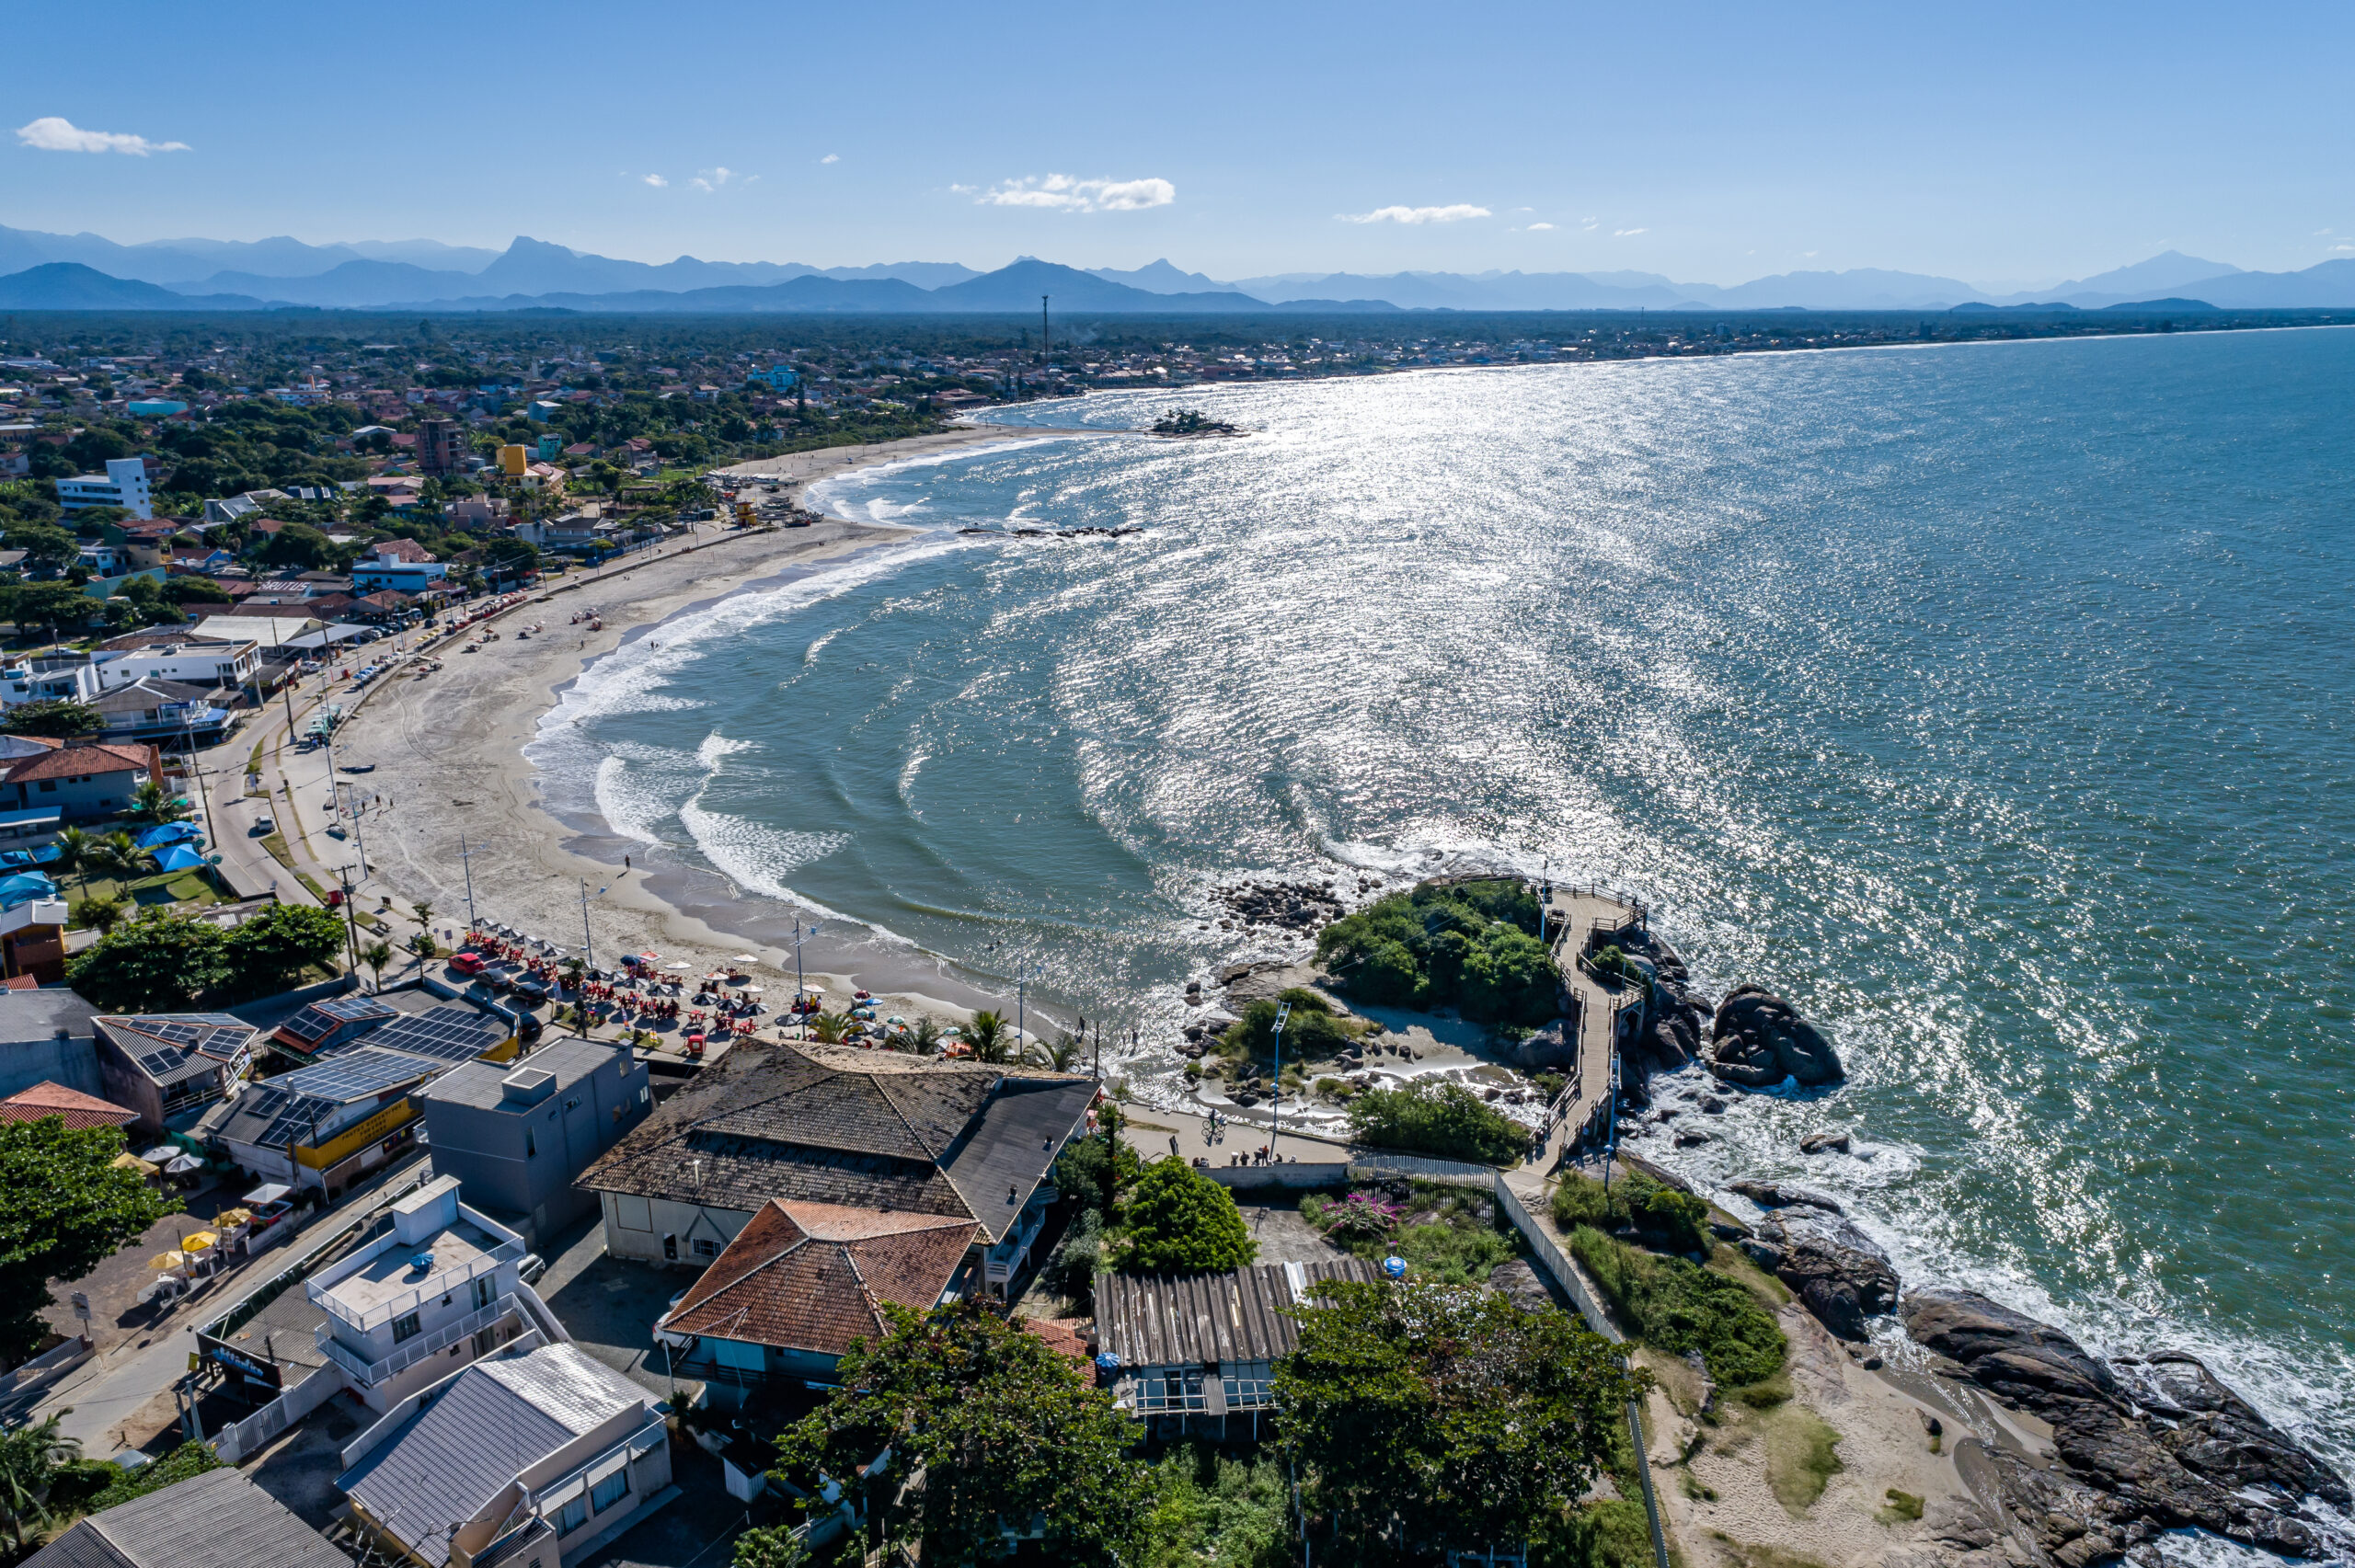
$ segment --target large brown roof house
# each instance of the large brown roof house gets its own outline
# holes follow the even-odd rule
[[[831,1382],[839,1358],[858,1340],[877,1340],[889,1331],[887,1303],[922,1313],[964,1292],[972,1276],[976,1224],[967,1218],[910,1212],[892,1213],[826,1204],[774,1200],[759,1209],[656,1329],[683,1373],[706,1382],[715,1393],[738,1395],[775,1376]]]
[[[715,1260],[770,1200],[968,1220],[974,1225],[975,1288],[1001,1294],[1024,1265],[1053,1197],[1045,1177],[1063,1146],[1084,1127],[1096,1086],[1085,1078],[884,1053],[782,1046],[764,1052],[741,1047],[664,1105],[583,1173],[577,1185],[600,1195],[609,1254],[702,1267]]]

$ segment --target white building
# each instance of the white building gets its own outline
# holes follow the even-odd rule
[[[261,664],[261,644],[249,636],[244,639],[190,640],[127,651],[100,649],[93,657],[101,689],[113,689],[152,677],[206,688],[244,686],[255,680]]]
[[[527,1251],[522,1237],[459,1202],[456,1178],[442,1175],[394,1203],[392,1232],[305,1283],[309,1299],[328,1314],[315,1337],[357,1397],[379,1414],[533,1331],[546,1344],[569,1340],[518,1271]]]
[[[19,663],[0,670],[0,709],[45,701],[92,702],[103,689],[96,668],[90,664],[78,662],[55,668],[40,669]]]
[[[134,519],[148,520],[154,516],[152,495],[144,460],[135,457],[109,460],[104,475],[87,475],[55,481],[61,508],[68,511],[97,506],[118,506],[125,509]]]

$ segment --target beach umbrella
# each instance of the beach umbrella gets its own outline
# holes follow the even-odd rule
[[[194,1155],[182,1153],[166,1163],[163,1169],[167,1174],[177,1175],[186,1174],[201,1168],[203,1162]]]
[[[692,965],[684,961],[674,961],[663,967],[670,971],[686,972],[692,968]]]
[[[764,992],[764,988],[755,985],[750,985],[740,988],[748,994],[758,994]]]
[[[242,1207],[230,1207],[223,1210],[214,1217],[214,1223],[225,1229],[250,1223],[254,1217],[250,1211]]]
[[[132,1153],[124,1152],[109,1162],[110,1168],[134,1170],[144,1177],[151,1177],[158,1173],[158,1167]]]
[[[151,1269],[168,1271],[185,1267],[188,1260],[182,1253],[177,1250],[167,1250],[151,1258],[145,1266]]]
[[[205,1230],[182,1238],[182,1250],[190,1253],[208,1249],[217,1244],[220,1239],[217,1232]]]
[[[740,954],[733,956],[732,961],[744,964],[754,964],[761,961],[757,956],[749,954]]]

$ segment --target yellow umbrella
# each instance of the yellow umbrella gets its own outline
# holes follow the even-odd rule
[[[232,1207],[221,1211],[214,1217],[214,1224],[227,1228],[249,1223],[255,1218],[250,1211],[242,1207]]]
[[[186,1266],[187,1259],[184,1253],[176,1250],[167,1250],[151,1258],[146,1266],[155,1270],[176,1270]]]
[[[110,1168],[133,1170],[144,1176],[153,1176],[157,1173],[158,1167],[127,1151],[117,1156],[110,1163]]]
[[[221,1240],[216,1232],[205,1230],[182,1238],[182,1247],[185,1252],[192,1253],[207,1249],[215,1245]]]

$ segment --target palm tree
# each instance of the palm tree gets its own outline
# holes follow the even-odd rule
[[[190,815],[190,808],[181,798],[171,794],[160,782],[152,780],[136,786],[132,799],[132,815],[140,820],[161,824],[183,820]]]
[[[1070,1032],[1060,1032],[1054,1040],[1045,1045],[1044,1049],[1050,1065],[1056,1071],[1067,1071],[1082,1052],[1083,1047],[1081,1039]]]
[[[964,1032],[965,1037],[972,1046],[975,1059],[983,1063],[1001,1063],[1006,1059],[1010,1049],[1010,1031],[1002,1016],[990,1010],[976,1013]]]
[[[429,901],[416,901],[412,906],[417,920],[420,927],[429,927],[434,906]]]
[[[18,1553],[23,1552],[26,1523],[44,1524],[51,1516],[47,1500],[57,1471],[79,1459],[79,1440],[61,1434],[58,1429],[63,1410],[38,1425],[22,1425],[0,1436],[0,1511],[7,1516]]]
[[[846,1037],[851,1021],[847,1014],[840,1012],[821,1012],[809,1018],[810,1036],[819,1043],[828,1045],[841,1044]]]
[[[943,1025],[940,1020],[927,1013],[918,1016],[910,1027],[906,1039],[909,1049],[919,1056],[927,1056],[936,1054],[942,1036]]]
[[[95,841],[82,829],[68,827],[59,834],[54,846],[58,853],[52,863],[61,875],[70,875],[79,871],[83,887],[87,890],[88,854]]]
[[[376,989],[381,992],[383,969],[392,961],[394,953],[390,945],[382,941],[376,941],[362,948],[359,956],[374,971]]]

